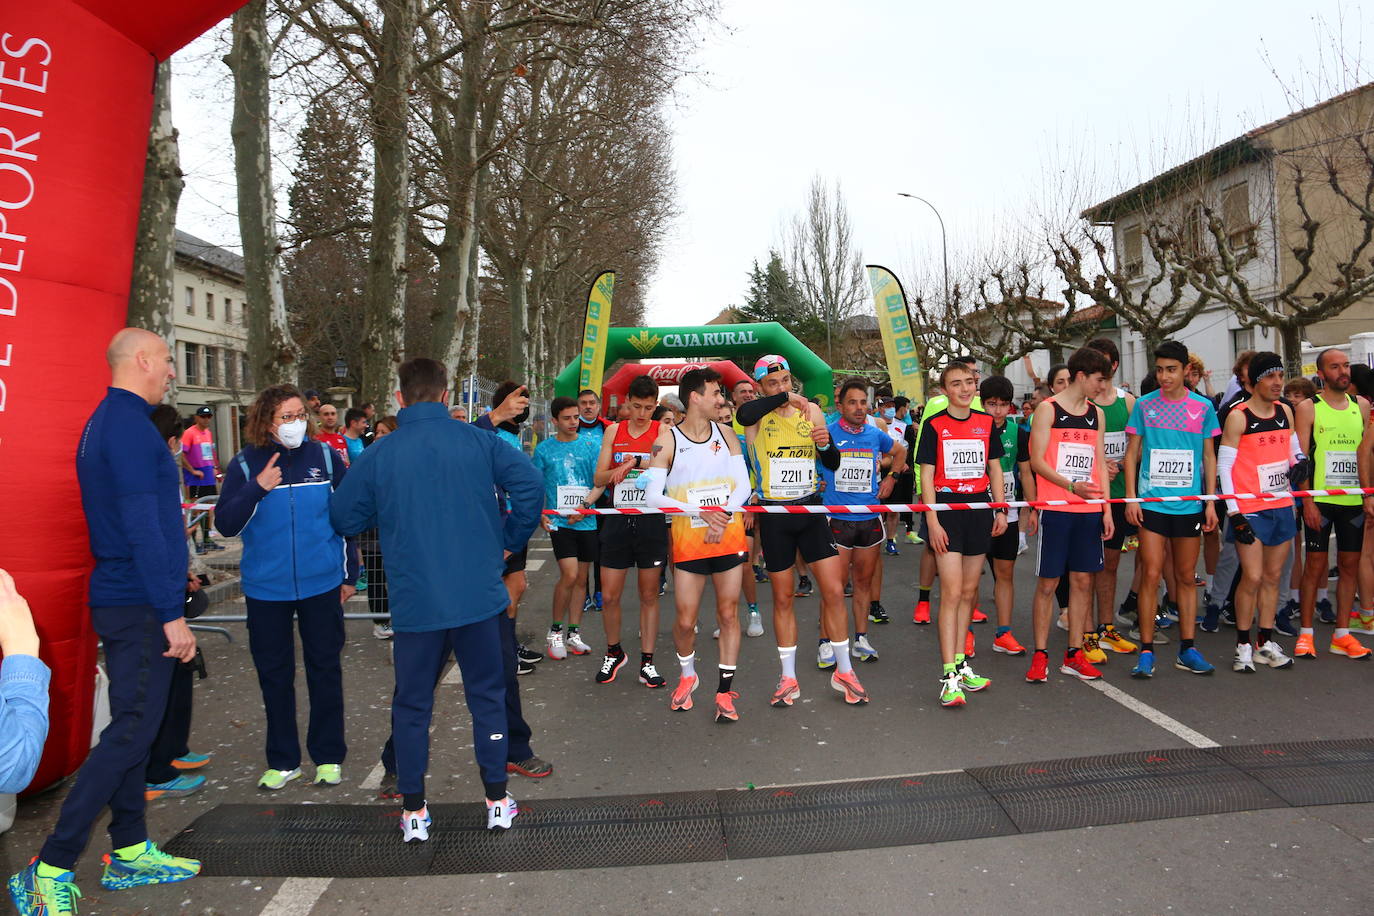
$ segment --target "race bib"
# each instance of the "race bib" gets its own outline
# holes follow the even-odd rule
[[[1056,458],[1056,472],[1075,483],[1092,480],[1095,461],[1095,445],[1083,443],[1060,442]]]
[[[1187,488],[1192,486],[1194,481],[1194,451],[1190,449],[1152,449],[1150,454],[1149,477],[1151,488]]]
[[[1104,454],[1105,460],[1123,462],[1127,447],[1127,434],[1123,431],[1105,432]]]
[[[1257,465],[1257,473],[1260,490],[1265,493],[1286,492],[1290,488],[1287,474],[1289,466],[1287,460]]]
[[[948,439],[941,442],[944,467],[944,477],[951,479],[969,479],[981,477],[986,473],[986,443],[980,439]]]
[[[1004,472],[1003,476],[1002,499],[1003,502],[1011,502],[1015,501],[1016,480],[1010,472]]]
[[[1324,453],[1325,459],[1325,475],[1324,482],[1326,487],[1336,488],[1359,487],[1359,480],[1356,453],[1352,451],[1328,451]]]
[[[874,462],[869,455],[845,454],[841,456],[840,468],[835,472],[836,490],[845,493],[872,493]]]
[[[616,508],[644,508],[646,504],[646,491],[638,487],[635,482],[641,472],[637,470],[630,472],[626,479],[616,486],[613,492],[613,503]]]
[[[724,506],[728,500],[731,490],[730,483],[721,483],[696,487],[689,487],[687,491],[687,502],[694,507],[719,506]],[[690,528],[703,528],[707,526],[707,522],[699,516],[689,516]]]
[[[772,458],[769,462],[769,499],[793,499],[808,496],[815,491],[815,461],[807,458]]]
[[[214,460],[214,450],[213,443],[200,443],[201,459],[204,464],[213,464]]]
[[[557,507],[560,511],[577,510],[581,508],[581,504],[589,493],[589,487],[573,486],[558,486],[556,495],[557,499]]]

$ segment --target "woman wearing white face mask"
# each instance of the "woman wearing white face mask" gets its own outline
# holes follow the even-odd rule
[[[226,466],[223,490],[217,505],[216,526],[223,535],[242,537],[241,579],[247,610],[249,642],[265,705],[267,769],[257,785],[275,791],[301,775],[301,752],[296,723],[293,617],[299,623],[311,710],[305,745],[316,768],[315,784],[338,785],[345,753],[341,655],[344,638],[342,603],[352,596],[359,568],[355,546],[334,532],[329,520],[329,502],[347,470],[333,449],[309,437],[311,421],[300,392],[292,385],[276,385],[263,391],[249,410],[244,436],[249,444]]]

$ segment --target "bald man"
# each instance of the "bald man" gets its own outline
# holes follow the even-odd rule
[[[114,336],[106,353],[113,381],[88,421],[77,445],[77,472],[95,566],[89,586],[91,622],[102,640],[108,677],[111,721],[76,776],[53,831],[33,864],[10,879],[9,889],[22,912],[60,913],[75,894],[72,872],[96,822],[108,806],[112,852],[106,862],[101,884],[110,890],[187,880],[199,872],[199,862],[162,853],[149,839],[144,817],[145,766],[163,715],[175,662],[192,660],[196,642],[183,617],[188,558],[179,494],[177,467],[149,414],[162,401],[176,372],[166,342],[148,331],[126,328]]]

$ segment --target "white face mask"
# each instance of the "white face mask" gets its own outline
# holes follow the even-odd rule
[[[277,429],[277,436],[284,446],[289,449],[295,449],[302,445],[306,435],[307,424],[304,418],[287,423],[280,424]]]

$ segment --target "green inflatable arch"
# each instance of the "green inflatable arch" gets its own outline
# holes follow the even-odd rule
[[[823,408],[830,409],[834,391],[834,378],[832,368],[781,325],[773,322],[713,326],[638,328],[611,327],[608,331],[601,370],[618,360],[657,357],[699,358],[708,356],[743,357],[777,354],[787,359],[793,376],[802,384],[804,393],[817,398]],[[575,358],[555,378],[555,396],[575,397],[578,390],[580,361]]]

